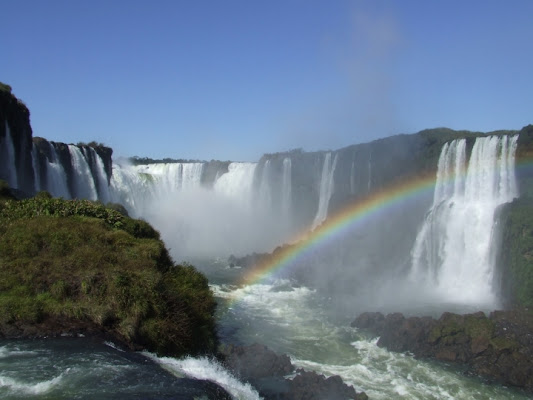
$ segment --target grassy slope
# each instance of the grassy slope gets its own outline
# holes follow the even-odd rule
[[[57,318],[86,323],[116,337],[133,346],[140,346],[162,354],[175,355],[209,352],[215,350],[216,342],[214,318],[215,303],[205,277],[190,266],[177,266],[173,264],[157,232],[145,222],[128,218],[118,212],[88,201],[69,201],[39,196],[33,199],[18,201],[0,199],[0,328],[18,325],[38,324],[44,321]]]

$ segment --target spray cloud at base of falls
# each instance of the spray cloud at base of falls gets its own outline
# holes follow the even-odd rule
[[[258,190],[254,190],[254,183],[258,176],[257,163],[228,163],[226,172],[217,170],[212,183],[208,184],[203,183],[209,165],[205,163],[168,163],[131,166],[115,164],[111,186],[111,191],[116,201],[124,203],[134,216],[141,216],[145,218],[160,230],[173,255],[178,259],[185,257],[209,257],[228,256],[232,254],[246,254],[251,250],[270,250],[281,243],[288,228],[286,224],[288,211],[291,206],[284,203],[290,200],[290,160],[284,163],[284,182],[286,187],[282,194],[283,198],[279,206],[274,206],[274,197],[271,190],[271,180],[278,177],[273,177],[268,160],[263,164],[259,179]]]

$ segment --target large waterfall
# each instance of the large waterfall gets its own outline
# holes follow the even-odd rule
[[[464,139],[452,141],[444,146],[439,159],[436,185],[433,204],[416,239],[412,254],[412,265],[411,278],[417,282],[422,282],[442,300],[450,302],[468,304],[495,305],[496,297],[493,287],[495,265],[491,252],[495,211],[498,206],[511,200],[518,195],[515,176],[515,152],[517,145],[517,136],[490,136],[476,139],[468,163],[466,152],[466,143]]]

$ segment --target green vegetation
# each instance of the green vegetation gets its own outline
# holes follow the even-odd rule
[[[512,304],[524,307],[533,307],[533,199],[530,197],[522,197],[502,207],[500,215],[501,231],[502,239],[500,259],[499,263],[502,267],[503,280],[502,287],[504,294]]]
[[[0,91],[11,93],[12,91],[12,87],[10,85],[0,82]]]
[[[214,318],[215,303],[206,278],[189,265],[174,265],[158,233],[146,222],[129,218],[117,211],[89,201],[65,200],[52,198],[44,192],[34,198],[20,201],[0,200],[0,333],[3,327],[42,324],[56,320],[65,320],[99,330],[112,335],[133,347],[143,347],[161,354],[176,355],[205,353],[215,351],[216,341]]]
[[[14,198],[10,190],[8,183],[4,180],[1,180],[0,178],[0,201],[14,199]]]
[[[154,159],[147,157],[142,157],[135,156],[128,158],[129,162],[133,165],[159,164],[162,163],[193,163],[204,162],[200,160],[180,159],[167,158],[161,159]]]
[[[104,148],[108,147],[103,143],[94,141],[92,141],[88,143],[82,142],[78,142],[76,145],[79,147],[86,146],[94,148]]]

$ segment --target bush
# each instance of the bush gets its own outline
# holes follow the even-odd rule
[[[0,82],[0,91],[11,93],[12,93],[12,87],[10,85]]]

